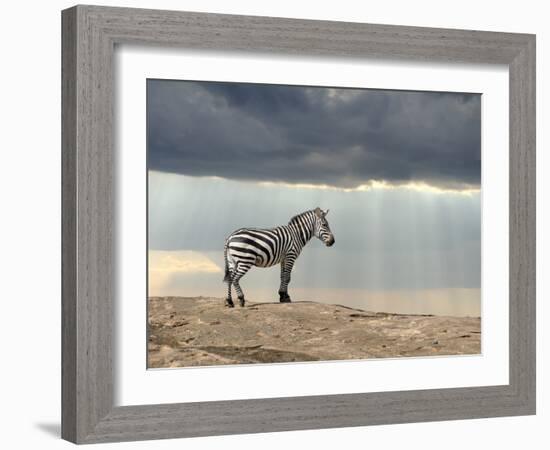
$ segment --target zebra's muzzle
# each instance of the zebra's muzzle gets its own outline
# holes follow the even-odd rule
[[[326,242],[326,246],[328,247],[332,246],[335,242],[335,241],[334,237],[329,238]]]

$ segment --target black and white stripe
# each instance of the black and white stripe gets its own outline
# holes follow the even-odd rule
[[[225,272],[224,282],[228,283],[228,292],[226,302],[227,306],[233,307],[231,286],[235,287],[241,306],[245,304],[244,295],[239,282],[252,266],[263,267],[270,267],[276,264],[281,264],[281,281],[279,290],[280,302],[291,302],[288,290],[292,268],[303,248],[314,235],[328,246],[333,245],[335,240],[326,218],[328,210],[324,211],[318,208],[294,216],[287,225],[268,229],[252,228],[240,228],[227,237],[224,248]]]

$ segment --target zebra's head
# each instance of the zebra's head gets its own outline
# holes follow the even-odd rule
[[[314,211],[315,215],[314,234],[317,238],[323,242],[327,246],[331,246],[334,244],[335,240],[334,236],[331,230],[328,222],[325,216],[328,214],[329,210],[324,211],[318,207]]]

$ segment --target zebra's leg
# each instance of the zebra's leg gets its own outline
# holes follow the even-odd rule
[[[227,282],[228,288],[227,297],[225,301],[225,306],[233,308],[234,306],[234,304],[232,300],[232,291],[231,293],[232,282],[230,278]]]
[[[238,270],[235,271],[233,278],[233,285],[235,288],[239,301],[240,306],[243,307],[245,306],[245,298],[239,282],[242,277],[246,274],[251,267],[251,264],[245,264],[241,262],[238,266]]]
[[[240,277],[238,278],[236,278],[233,282],[233,284],[237,293],[237,294],[239,301],[240,306],[243,307],[245,306],[245,301],[244,294],[240,286],[239,281]]]
[[[288,286],[291,280],[291,273],[293,266],[294,262],[294,258],[286,258],[281,264],[281,282],[279,290],[280,302],[291,302],[291,299],[288,293]]]
[[[233,308],[234,304],[232,300],[232,292],[231,292],[233,272],[230,268],[228,263],[227,254],[227,244],[224,249],[225,271],[225,275],[223,281],[227,283],[227,296],[225,302],[225,306]]]

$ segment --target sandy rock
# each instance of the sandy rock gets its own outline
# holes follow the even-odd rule
[[[363,311],[339,305],[330,305],[312,302],[274,303],[248,303],[246,307],[225,308],[223,299],[200,297],[195,298],[177,297],[153,297],[149,299],[148,364],[150,368],[230,364],[241,364],[358,359],[394,357],[479,354],[481,337],[480,318],[419,315],[405,315]]]

